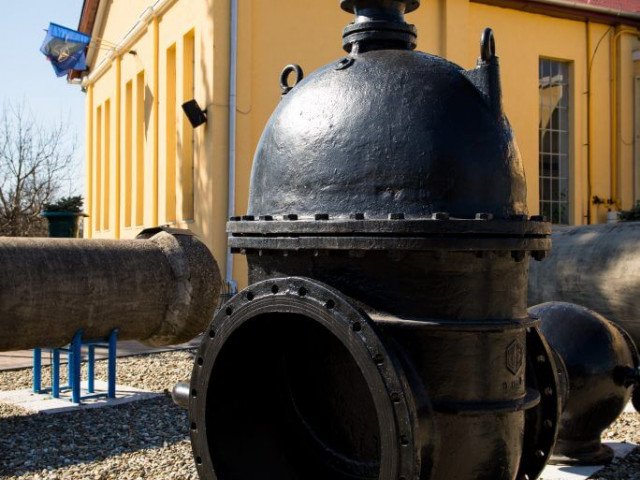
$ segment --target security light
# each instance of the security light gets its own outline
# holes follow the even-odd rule
[[[207,116],[206,109],[203,110],[195,99],[192,99],[182,104],[182,108],[184,112],[191,124],[194,129],[201,125],[207,122]]]

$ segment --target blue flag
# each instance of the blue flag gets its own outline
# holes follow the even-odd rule
[[[67,75],[70,70],[77,70],[82,71],[87,69],[85,51],[91,40],[90,36],[74,30],[52,23],[50,23],[45,39],[40,49],[41,52],[50,60],[56,74],[59,77]]]

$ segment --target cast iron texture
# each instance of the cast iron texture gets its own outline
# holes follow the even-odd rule
[[[555,437],[559,406],[555,388],[555,367],[550,350],[532,320],[527,323],[502,321],[448,324],[444,322],[410,321],[389,317],[371,317],[351,299],[325,284],[307,278],[289,277],[262,280],[236,295],[217,313],[198,352],[192,376],[189,403],[192,445],[198,471],[202,479],[299,479],[317,480],[378,479],[534,479],[541,471]],[[461,361],[461,355],[470,359],[481,357],[483,361]],[[525,361],[524,348],[530,353]]]
[[[358,48],[344,59],[321,68],[301,81],[285,95],[266,126],[255,155],[251,179],[249,214],[254,216],[282,214],[347,216],[351,213],[364,212],[370,218],[384,218],[397,213],[423,217],[445,211],[452,217],[472,219],[480,211],[502,219],[515,214],[526,214],[526,189],[522,162],[509,125],[501,109],[497,56],[492,54],[493,35],[486,33],[478,68],[469,72],[439,57],[409,50],[403,43],[383,43],[366,36],[398,32],[376,16],[384,8],[362,4],[365,11],[351,27],[375,22],[376,30],[365,29],[355,44]],[[399,5],[407,2],[354,2],[365,4],[389,3]],[[392,25],[407,25],[397,20]]]
[[[552,348],[563,360],[557,364],[565,366],[569,382],[569,389],[562,413],[558,438],[551,461],[555,463],[585,465],[596,465],[610,462],[613,458],[613,451],[601,443],[600,435],[621,413],[630,399],[633,385],[637,383],[639,359],[634,343],[624,330],[601,315],[582,306],[561,302],[549,302],[529,308],[530,314],[541,319],[541,330]]]
[[[217,314],[194,368],[189,405],[194,453],[201,478],[222,480],[293,479],[464,480],[524,480],[538,477],[554,444],[559,414],[558,381],[554,357],[526,310],[528,255],[540,261],[550,247],[548,222],[526,215],[524,173],[513,135],[501,108],[498,62],[491,30],[483,32],[478,68],[470,72],[434,56],[415,52],[415,29],[404,22],[403,14],[418,7],[417,1],[345,0],[341,6],[357,15],[342,37],[349,55],[290,86],[286,79],[296,66],[287,66],[282,84],[284,96],[265,129],[254,159],[248,215],[232,218],[228,225],[232,252],[247,254],[250,287],[236,296]]]
[[[310,279],[290,277],[259,282],[232,298],[217,314],[198,352],[191,382],[190,414],[192,446],[201,479],[335,479],[370,478],[391,479],[428,478],[430,465],[422,465],[420,459],[434,448],[433,421],[427,396],[422,385],[410,381],[399,359],[380,338],[376,327],[369,317],[337,290]]]

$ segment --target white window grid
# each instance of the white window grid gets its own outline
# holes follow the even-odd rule
[[[569,122],[569,93],[570,89],[569,68],[569,63],[547,59],[540,59],[539,66],[540,113],[539,134],[539,160],[540,212],[553,223],[564,224],[569,224],[569,177],[570,173]]]

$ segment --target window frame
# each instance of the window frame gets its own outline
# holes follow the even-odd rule
[[[572,142],[574,129],[573,116],[573,62],[565,60],[547,57],[539,57],[538,70],[539,99],[538,144],[538,163],[539,205],[540,213],[544,215],[554,224],[572,224],[574,203],[573,196],[575,179]],[[562,92],[556,100],[552,93],[543,98],[543,90],[560,86]],[[549,110],[548,120],[543,126],[543,118],[545,107]]]

